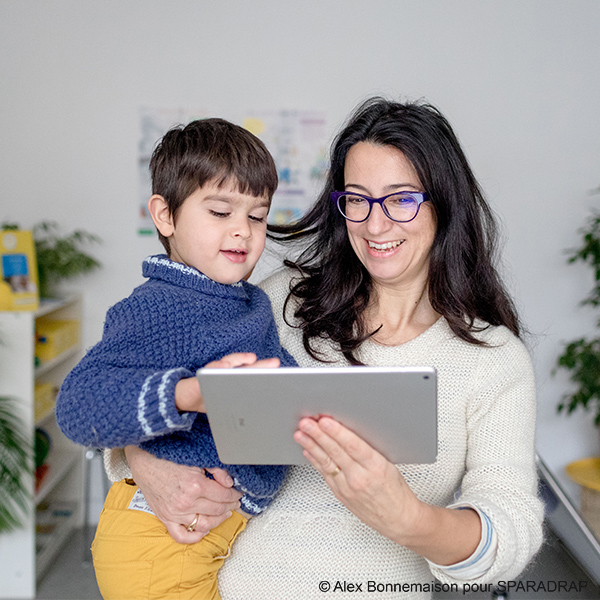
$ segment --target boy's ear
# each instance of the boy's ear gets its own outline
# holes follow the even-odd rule
[[[167,203],[163,197],[159,195],[152,195],[148,203],[148,210],[155,225],[159,232],[166,238],[170,237],[174,231],[174,222]]]

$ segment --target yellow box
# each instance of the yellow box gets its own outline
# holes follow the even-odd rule
[[[54,408],[57,389],[52,383],[39,383],[35,385],[34,396],[34,418],[36,423],[51,412]]]
[[[78,320],[62,320],[38,319],[35,326],[36,332],[36,341],[35,354],[42,362],[51,360],[75,345],[79,342],[80,330],[80,324]]]
[[[0,310],[26,310],[30,311],[37,310],[39,303],[38,278],[37,264],[32,231],[8,230],[0,232]]]

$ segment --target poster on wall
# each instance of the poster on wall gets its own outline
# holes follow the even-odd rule
[[[278,170],[279,183],[269,215],[269,222],[277,224],[283,224],[298,220],[315,199],[325,178],[328,166],[327,148],[328,144],[327,122],[324,113],[320,111],[281,110],[248,112],[242,123],[244,127],[253,133],[263,141],[273,156]]]
[[[296,221],[314,201],[324,181],[328,165],[327,152],[329,137],[325,112],[316,110],[252,110],[242,111],[237,115],[223,117],[246,128],[262,140],[273,156],[278,170],[279,183],[269,215],[269,222],[280,224]],[[155,234],[155,229],[147,210],[147,203],[151,193],[151,184],[149,166],[151,155],[158,141],[174,125],[187,123],[195,119],[211,116],[211,111],[204,109],[193,110],[143,107],[140,111],[139,173],[139,205],[138,235]]]

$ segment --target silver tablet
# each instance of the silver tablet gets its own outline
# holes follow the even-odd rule
[[[292,439],[301,418],[309,416],[330,415],[358,434],[394,463],[433,463],[437,454],[437,378],[435,369],[430,367],[323,367],[313,368],[288,367],[272,369],[258,368],[200,369],[197,373],[210,425],[220,459],[225,464],[306,464],[301,447]]]

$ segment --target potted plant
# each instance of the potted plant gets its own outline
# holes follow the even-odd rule
[[[575,385],[575,391],[566,395],[558,406],[558,412],[565,411],[569,414],[580,408],[591,411],[594,415],[594,424],[600,428],[600,336],[584,337],[567,344],[562,354],[558,359],[558,367],[571,371],[570,379]],[[570,252],[569,262],[583,261],[589,264],[594,271],[595,279],[595,284],[589,296],[582,301],[582,305],[590,305],[596,307],[600,306],[600,212],[594,212],[588,220],[585,227],[580,230],[582,237],[582,243],[580,247]],[[596,324],[600,330],[600,318]]]
[[[57,284],[60,280],[88,272],[100,267],[100,263],[94,258],[86,253],[82,249],[86,244],[99,241],[99,237],[81,230],[76,230],[66,235],[59,235],[59,229],[57,224],[53,222],[42,222],[34,227],[33,231],[38,267],[40,294],[42,298],[51,297]]]
[[[101,266],[98,261],[82,250],[87,244],[101,241],[97,236],[81,230],[76,230],[69,234],[63,235],[59,234],[59,227],[55,222],[45,221],[34,226],[33,233],[37,260],[40,297],[45,298],[52,297],[60,280],[88,272]],[[18,224],[4,223],[1,229],[19,229]]]
[[[23,480],[24,476],[32,473],[31,446],[26,437],[24,425],[15,410],[14,399],[6,397],[0,397],[0,533],[11,531],[21,526],[24,513],[27,509],[31,496]]]

